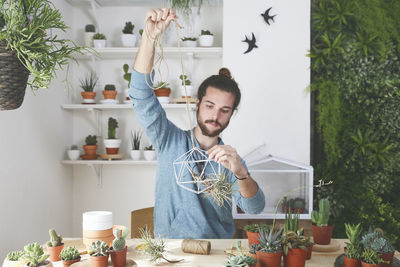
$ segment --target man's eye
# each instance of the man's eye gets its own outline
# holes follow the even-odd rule
[[[222,110],[223,111],[221,112],[226,114],[230,111],[228,110]]]
[[[213,107],[210,105],[206,105],[207,108],[210,109]]]

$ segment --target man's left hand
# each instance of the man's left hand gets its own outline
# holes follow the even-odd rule
[[[216,145],[207,151],[210,160],[213,160],[222,165],[226,168],[231,170],[236,177],[241,178],[245,177],[249,174],[248,173],[246,169],[241,162],[237,152],[236,149],[228,145]]]

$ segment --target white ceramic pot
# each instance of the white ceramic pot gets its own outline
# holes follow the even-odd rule
[[[143,152],[145,160],[150,161],[152,161],[156,159],[156,151],[152,150],[144,150]]]
[[[170,101],[170,97],[162,96],[161,97],[157,97],[157,98],[161,104],[168,104]]]
[[[2,267],[24,267],[25,263],[26,262],[22,260],[16,261],[11,261],[6,258],[5,258],[3,262],[3,263]]]
[[[104,139],[104,144],[106,148],[120,148],[121,142],[123,140],[119,139]]]
[[[193,41],[187,40],[189,41],[183,41],[182,43],[184,47],[196,47],[197,45],[197,41]]]
[[[106,230],[112,228],[113,225],[112,220],[112,212],[106,211],[89,211],[91,212],[87,212],[83,213],[82,217],[82,221],[83,229],[88,230]]]
[[[132,160],[140,160],[141,156],[141,150],[131,150],[130,153]]]
[[[182,84],[180,88],[181,92],[181,96],[192,96],[193,92],[193,86],[191,85],[187,85],[186,88],[186,95],[185,92],[185,88]]]
[[[51,261],[50,260],[46,260],[44,264],[42,265],[39,266],[41,267],[53,267],[53,265]],[[31,267],[27,264],[25,264],[24,267]]]
[[[127,88],[129,89],[124,89],[124,100],[130,100],[129,97],[129,90],[131,89]]]
[[[80,150],[68,150],[68,156],[70,160],[78,160],[80,155]]]
[[[87,47],[93,47],[93,37],[95,33],[93,32],[84,32],[84,45]]]
[[[99,40],[95,39],[97,40],[93,40],[94,48],[105,48],[106,46],[106,40]]]
[[[210,35],[202,35],[200,36],[199,37],[199,45],[202,47],[208,47],[213,46],[214,38],[214,36]]]
[[[137,38],[136,39],[136,34],[132,33],[134,34],[122,34],[121,36],[122,46],[125,47],[134,47],[136,46],[136,42]]]

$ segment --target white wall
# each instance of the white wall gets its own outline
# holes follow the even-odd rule
[[[72,117],[61,110],[60,104],[68,101],[68,92],[62,82],[65,76],[65,72],[58,72],[59,78],[53,81],[49,89],[42,89],[33,94],[29,87],[27,88],[25,98],[21,108],[13,111],[0,111],[0,118],[1,127],[0,136],[0,145],[2,153],[0,153],[0,234],[0,262],[10,251],[23,249],[24,245],[35,241],[43,244],[48,238],[48,228],[55,227],[64,237],[72,234],[71,218],[72,214],[72,171],[60,164],[60,159],[64,157],[66,146],[71,143],[72,136],[68,133],[72,125]],[[62,0],[53,1],[57,7],[62,9],[62,13],[67,24],[71,25],[71,8]]]

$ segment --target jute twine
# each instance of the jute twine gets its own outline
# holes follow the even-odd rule
[[[198,254],[205,255],[210,255],[211,245],[210,241],[199,240],[189,239],[183,239],[181,247],[183,252],[186,253]]]
[[[6,48],[6,44],[4,42],[0,42],[0,110],[11,110],[16,109],[20,107],[23,101],[28,78],[29,76],[29,72],[17,57],[16,52]]]

